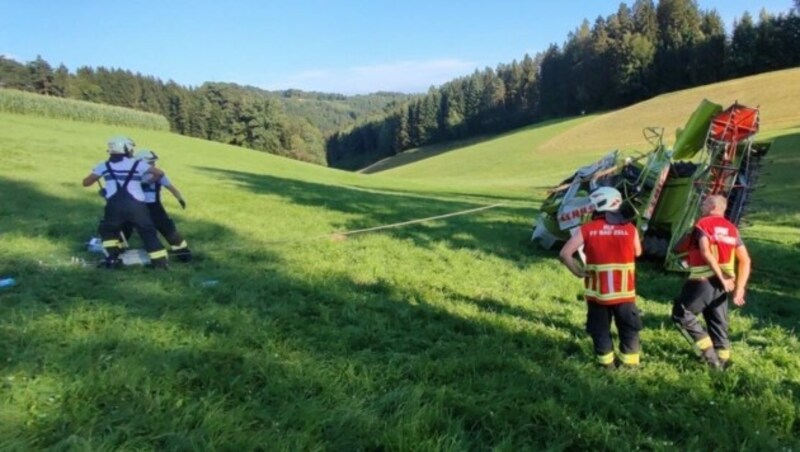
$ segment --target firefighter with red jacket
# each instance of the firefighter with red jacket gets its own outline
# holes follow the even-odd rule
[[[640,314],[635,302],[635,260],[642,252],[637,228],[618,213],[623,201],[619,191],[611,187],[602,187],[591,193],[590,198],[595,211],[593,220],[581,226],[562,248],[559,258],[574,275],[584,278],[585,290],[584,294],[588,310],[586,329],[592,339],[597,360],[602,367],[610,369],[615,368],[614,346],[611,335],[611,320],[615,322],[620,340],[618,364],[634,367],[640,363],[639,331],[643,328]],[[581,267],[573,257],[582,245],[585,256],[585,267]]]
[[[731,357],[731,349],[728,337],[728,295],[732,292],[733,303],[739,307],[745,304],[744,294],[751,268],[749,253],[741,240],[738,228],[724,217],[727,206],[726,197],[713,195],[706,198],[701,205],[701,217],[697,222],[688,242],[688,254],[687,258],[690,274],[673,304],[672,319],[693,345],[697,353],[713,368],[726,368]],[[702,312],[709,332],[704,330],[697,317]]]

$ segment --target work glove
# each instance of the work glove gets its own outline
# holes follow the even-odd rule
[[[186,209],[186,203],[184,199],[178,199],[180,206],[181,204],[182,209]]]

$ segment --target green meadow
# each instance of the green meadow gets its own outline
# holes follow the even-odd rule
[[[555,253],[532,246],[528,240],[545,188],[611,149],[595,137],[608,132],[608,114],[620,125],[635,122],[622,111],[545,123],[466,143],[412,151],[363,174],[333,170],[249,150],[157,131],[0,112],[0,277],[13,276],[18,285],[0,290],[0,450],[506,450],[794,450],[800,448],[800,282],[796,279],[800,263],[800,119],[777,92],[753,100],[765,108],[760,138],[773,142],[743,233],[755,264],[746,307],[731,311],[734,367],[721,374],[708,371],[669,321],[671,303],[685,276],[663,272],[657,262],[638,265],[639,306],[644,314],[642,367],[603,373],[594,366],[580,282],[559,264]],[[165,203],[198,259],[190,264],[173,263],[167,272],[130,267],[118,271],[96,270],[84,244],[94,235],[104,205],[95,188],[82,188],[79,181],[103,158],[106,138],[124,133],[160,155],[159,163],[187,198],[185,211],[167,193]],[[720,98],[724,83],[672,95],[688,113],[704,97],[726,105],[765,82],[756,76],[739,85],[743,94]],[[353,235],[351,231],[496,205],[487,210]],[[627,109],[634,115],[663,107],[663,96]],[[800,71],[781,71],[784,85],[799,86]],[[631,137],[648,123],[618,132]]]

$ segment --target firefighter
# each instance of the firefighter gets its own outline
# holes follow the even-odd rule
[[[585,290],[584,295],[588,309],[586,329],[592,339],[597,361],[602,368],[612,369],[620,364],[629,367],[637,367],[640,361],[639,331],[643,328],[640,313],[635,303],[635,259],[642,251],[637,228],[623,217],[619,211],[622,204],[622,196],[616,188],[602,187],[591,193],[590,199],[594,208],[593,219],[579,228],[563,247],[559,255],[565,266],[576,276],[584,279]],[[620,342],[618,359],[615,363],[614,346],[611,335],[611,319],[616,323]],[[583,246],[585,265],[582,269],[573,256]]]
[[[108,143],[109,159],[96,165],[90,174],[83,179],[82,183],[85,188],[91,186],[102,178],[105,182],[104,195],[106,202],[104,217],[99,229],[107,257],[100,265],[107,268],[119,267],[121,263],[119,256],[121,251],[119,239],[119,234],[123,225],[129,222],[136,228],[143,241],[154,268],[167,268],[167,253],[158,238],[156,230],[144,201],[144,196],[140,180],[147,175],[156,178],[163,176],[163,172],[143,162],[129,157],[133,149],[133,141],[125,137],[113,137]]]
[[[176,258],[182,262],[187,262],[191,260],[192,255],[187,242],[179,233],[174,222],[167,213],[161,201],[161,187],[167,188],[178,201],[182,208],[186,209],[186,203],[177,187],[165,175],[158,178],[148,176],[143,180],[142,187],[150,216],[157,230],[167,241],[170,245],[169,255]],[[145,162],[155,169],[158,156],[153,150],[141,150],[136,153],[134,157]],[[126,236],[130,236],[130,229],[126,231]]]
[[[701,206],[701,216],[689,237],[687,259],[690,273],[673,305],[672,318],[684,336],[689,339],[698,355],[713,369],[724,369],[728,367],[731,357],[731,349],[728,337],[728,295],[732,292],[733,304],[742,307],[745,303],[744,295],[751,268],[751,262],[748,252],[741,239],[737,227],[723,217],[727,207],[726,197],[718,195],[707,196]],[[705,320],[708,332],[704,330],[697,317],[701,312]]]

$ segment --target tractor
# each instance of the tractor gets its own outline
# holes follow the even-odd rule
[[[626,157],[618,150],[611,151],[596,162],[580,168],[558,186],[551,189],[541,207],[541,212],[534,225],[531,239],[547,249],[560,248],[579,226],[591,219],[593,207],[587,195],[600,186],[613,186],[623,194],[623,205],[620,212],[638,228],[645,256],[662,261],[669,272],[686,270],[685,255],[675,247],[692,229],[698,217],[702,200],[709,195],[724,195],[728,200],[727,219],[738,225],[746,213],[749,201],[756,186],[763,159],[769,148],[769,143],[755,143],[754,138],[759,128],[759,110],[735,103],[726,109],[707,100],[703,100],[682,129],[678,130],[675,143],[671,148],[664,144],[664,128],[648,127],[642,132],[653,148],[649,152]]]

